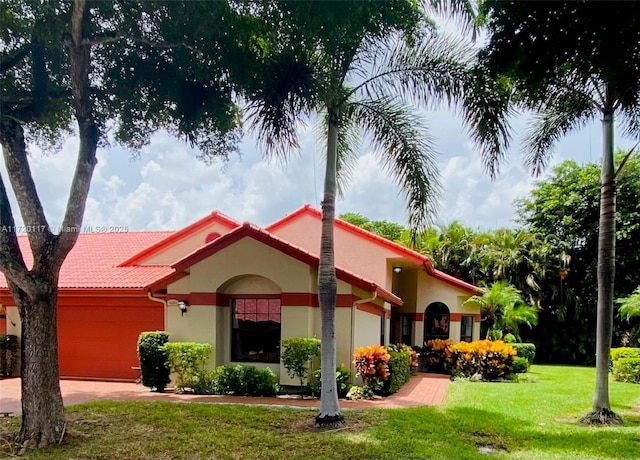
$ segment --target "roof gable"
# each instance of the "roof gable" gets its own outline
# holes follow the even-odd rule
[[[319,257],[302,248],[295,246],[263,229],[249,223],[244,223],[243,225],[198,249],[172,265],[174,272],[161,278],[147,286],[150,290],[157,290],[180,278],[188,268],[244,238],[251,238],[273,248],[314,268],[319,267]],[[336,267],[336,274],[337,278],[365,291],[375,293],[384,300],[395,305],[402,305],[402,300],[390,292],[382,288],[373,282],[340,267]]]
[[[213,211],[212,213],[180,230],[173,233],[169,236],[153,245],[134,255],[120,264],[123,267],[127,266],[148,265],[167,265],[182,257],[190,252],[196,247],[203,245],[210,238],[202,238],[201,240],[190,245],[190,248],[182,251],[176,250],[177,246],[191,238],[210,229],[217,234],[227,233],[229,231],[240,226],[240,223],[218,211]],[[166,258],[161,256],[166,254]]]
[[[367,243],[391,252],[397,256],[423,267],[428,274],[446,283],[468,292],[475,294],[481,292],[478,287],[440,271],[434,268],[430,259],[426,256],[385,238],[375,234],[336,217],[335,222],[335,228],[343,231]],[[321,211],[312,207],[307,203],[304,206],[278,220],[267,227],[266,230],[277,234],[282,229],[310,217],[321,222],[322,215]]]

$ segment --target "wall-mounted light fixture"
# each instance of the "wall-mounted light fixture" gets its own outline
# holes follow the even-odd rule
[[[399,266],[394,266],[393,268],[393,272],[396,273],[400,273],[403,269],[403,267]]]
[[[178,306],[181,312],[181,316],[183,316],[187,311],[187,307],[189,306],[188,302],[183,301],[179,301],[178,304]]]

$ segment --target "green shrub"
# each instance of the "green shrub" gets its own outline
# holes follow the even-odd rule
[[[495,341],[502,340],[503,336],[503,332],[500,330],[495,329],[490,331],[489,336],[490,340],[491,340]]]
[[[232,366],[218,366],[214,371],[206,371],[200,374],[196,378],[196,382],[192,390],[198,394],[228,394],[250,396],[275,396],[279,389],[276,375],[270,368],[258,369],[254,366],[242,365],[238,365]]]
[[[515,374],[521,374],[526,373],[529,371],[530,365],[529,361],[525,358],[523,357],[516,356],[513,361],[512,368],[511,366],[511,371]]]
[[[339,398],[345,398],[351,386],[351,373],[350,369],[342,366],[339,366],[336,370],[336,383]],[[310,383],[310,389],[312,393],[319,396],[321,393],[321,368],[313,372],[313,379]]]
[[[621,347],[619,348],[612,348],[610,352],[610,359],[615,362],[617,360],[623,358],[640,358],[640,348]]]
[[[175,386],[177,391],[184,391],[185,388],[191,388],[193,382],[196,376],[203,373],[207,362],[214,348],[209,343],[179,342],[168,342],[163,347],[167,355],[167,359],[170,369],[177,374]]]
[[[0,377],[8,377],[12,376],[18,361],[19,354],[18,337],[14,335],[8,335],[0,334]]]
[[[613,376],[616,381],[632,383],[640,383],[640,357],[632,357],[630,358],[618,358],[614,363],[613,372]]]
[[[352,386],[347,394],[346,398],[352,400],[369,399],[373,399],[374,395],[373,389],[369,386],[365,385],[366,386]]]
[[[205,370],[198,374],[197,374],[191,383],[191,389],[194,394],[207,395],[220,394],[218,391],[218,373],[214,370]]]
[[[395,393],[407,382],[408,382],[411,376],[411,347],[390,345],[387,348],[390,358],[388,364],[390,376],[384,383],[382,390],[382,394],[389,395]]]
[[[170,371],[167,362],[167,356],[165,351],[162,347],[169,341],[169,333],[162,331],[155,331],[153,332],[142,332],[139,337],[137,345],[138,357],[140,364],[143,385],[153,389],[158,392],[163,392],[170,381]]]
[[[304,380],[309,374],[312,363],[312,358],[320,356],[321,344],[320,339],[314,338],[286,338],[281,341],[282,348],[281,359],[284,366],[287,370],[288,375],[292,378],[298,378],[300,382],[301,398],[303,397]]]
[[[505,334],[503,340],[506,343],[510,343],[512,344],[517,342],[516,338],[513,334],[509,333]]]
[[[535,356],[536,350],[535,344],[531,343],[515,343],[511,344],[517,351],[517,356],[522,357],[527,359],[530,364],[533,364]]]

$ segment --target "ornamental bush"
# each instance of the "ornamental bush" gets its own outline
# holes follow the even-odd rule
[[[18,337],[14,335],[8,335],[0,334],[0,377],[8,377],[12,376],[18,361],[19,354]]]
[[[259,369],[254,366],[244,365],[227,366],[218,366],[214,371],[204,371],[196,376],[191,388],[197,394],[230,394],[240,396],[275,396],[279,389],[276,375],[270,368]]]
[[[422,352],[422,356],[426,367],[428,371],[438,373],[447,373],[446,366],[447,359],[449,356],[449,348],[454,342],[450,339],[443,340],[439,339],[434,339],[426,342]]]
[[[531,343],[512,343],[511,345],[515,348],[517,352],[517,356],[525,358],[528,360],[529,364],[533,364],[535,356],[536,350],[535,344]]]
[[[167,359],[170,369],[177,374],[175,385],[176,390],[182,392],[186,388],[191,388],[196,376],[203,373],[207,362],[214,348],[209,343],[181,342],[169,342],[162,346],[167,355]]]
[[[374,391],[378,391],[382,389],[384,383],[389,377],[389,370],[388,363],[391,357],[384,346],[376,345],[375,346],[361,347],[357,348],[354,357],[354,363],[356,367],[357,375],[363,379],[364,386]]]
[[[388,363],[389,371],[389,378],[384,383],[382,390],[382,394],[389,395],[395,393],[407,382],[408,382],[411,376],[411,355],[413,350],[411,348],[404,345],[389,345],[387,348],[390,358]]]
[[[336,370],[336,382],[339,398],[345,398],[351,386],[351,373],[350,369],[339,365]],[[320,396],[321,392],[321,369],[317,369],[313,374],[313,381],[309,384],[312,394]]]
[[[511,371],[515,374],[523,374],[528,372],[530,367],[530,363],[529,362],[526,358],[518,356],[516,356],[513,361],[513,363]]]
[[[169,341],[169,333],[162,331],[150,331],[140,333],[137,345],[138,357],[140,365],[142,380],[142,384],[147,387],[154,389],[158,392],[163,392],[170,381],[170,370],[167,363],[167,358],[166,351],[162,348]]]
[[[613,365],[613,379],[620,382],[635,383],[640,383],[640,357],[632,357],[626,358],[618,358]]]
[[[513,362],[517,352],[511,344],[507,344],[502,341],[482,340],[471,342],[462,342],[448,347],[450,355],[447,359],[447,365],[453,376],[461,376],[469,378],[478,373],[483,380],[490,381],[497,380],[512,372]]]
[[[303,397],[304,380],[309,374],[313,358],[320,356],[321,346],[320,340],[316,338],[286,338],[281,341],[282,349],[281,359],[283,364],[287,371],[288,375],[292,378],[298,378],[300,382],[301,398]]]

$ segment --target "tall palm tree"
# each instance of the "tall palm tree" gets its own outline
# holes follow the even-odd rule
[[[612,336],[615,258],[616,169],[614,162],[614,118],[619,117],[627,134],[636,138],[640,137],[640,10],[638,2],[506,2],[486,0],[482,7],[491,35],[488,46],[483,53],[493,70],[512,79],[519,101],[539,113],[526,138],[527,164],[536,175],[548,164],[555,142],[570,131],[580,128],[597,117],[601,117],[603,141],[598,251],[598,295],[596,341],[596,386],[591,413],[582,418],[582,422],[602,424],[620,423],[619,417],[611,410],[608,387],[608,367]]]
[[[473,72],[468,52],[439,40],[415,3],[404,1],[370,2],[278,2],[279,16],[286,21],[277,39],[289,38],[275,58],[265,66],[263,76],[264,86],[248,97],[250,101],[250,118],[268,155],[286,155],[297,145],[296,128],[302,117],[319,114],[323,120],[326,139],[326,166],[322,207],[322,223],[318,288],[322,322],[321,370],[322,374],[321,408],[315,424],[324,426],[344,423],[338,401],[335,374],[335,310],[337,286],[334,259],[334,235],[335,203],[339,180],[348,179],[348,172],[356,157],[355,145],[366,133],[384,169],[392,173],[407,198],[410,226],[415,232],[424,227],[435,212],[440,187],[433,143],[421,118],[406,104],[409,100],[424,104],[448,102],[462,109],[466,122],[473,127],[476,139],[487,145],[485,154],[489,156],[504,147],[506,128],[503,121],[504,99],[484,92],[491,85],[477,80],[483,76]],[[493,111],[482,110],[489,106]]]

